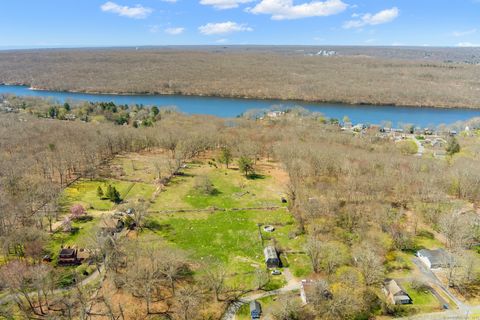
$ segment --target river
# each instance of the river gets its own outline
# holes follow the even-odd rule
[[[461,109],[423,108],[413,107],[353,105],[325,103],[316,103],[289,101],[245,99],[172,95],[126,95],[92,94],[36,90],[32,90],[25,86],[9,85],[0,85],[0,94],[13,94],[19,96],[33,96],[53,99],[60,102],[70,101],[113,102],[117,104],[142,104],[148,106],[176,106],[180,111],[190,114],[205,114],[223,117],[235,117],[251,109],[268,109],[279,105],[285,108],[300,106],[314,112],[319,112],[329,118],[336,118],[341,120],[344,116],[348,116],[353,123],[380,124],[384,121],[390,121],[396,126],[407,123],[422,127],[431,127],[443,124],[449,124],[470,119],[474,117],[480,117],[480,109]]]

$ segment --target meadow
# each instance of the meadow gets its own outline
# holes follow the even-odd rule
[[[312,272],[307,255],[303,253],[305,241],[305,235],[297,235],[298,224],[287,209],[287,204],[282,202],[285,192],[285,176],[277,163],[264,160],[258,161],[256,174],[247,179],[234,164],[229,169],[217,162],[215,155],[202,156],[191,161],[164,186],[159,189],[156,172],[160,163],[167,167],[168,157],[163,151],[154,150],[143,153],[128,153],[117,156],[100,170],[101,175],[94,179],[81,179],[64,190],[59,202],[63,215],[68,215],[71,207],[76,204],[81,204],[94,219],[86,222],[73,222],[74,233],[66,233],[59,230],[52,234],[47,248],[55,261],[61,247],[68,246],[83,248],[92,243],[92,234],[102,220],[115,212],[118,206],[125,206],[140,199],[147,201],[149,206],[146,227],[143,232],[139,234],[141,238],[164,240],[171,245],[185,251],[192,260],[197,277],[203,275],[205,268],[217,267],[226,268],[228,276],[228,283],[240,283],[248,288],[254,288],[255,269],[265,269],[263,248],[268,245],[274,245],[284,253],[282,259],[286,267],[290,268],[295,276],[305,276]],[[106,190],[108,185],[115,187],[120,193],[123,203],[118,205],[97,195],[97,187]],[[214,192],[206,195],[195,188],[198,177],[207,177],[213,186]],[[277,289],[285,284],[284,276],[271,277],[267,290]],[[267,225],[274,226],[275,232],[268,232],[262,228]],[[74,272],[74,268],[65,268],[64,273],[68,275]]]

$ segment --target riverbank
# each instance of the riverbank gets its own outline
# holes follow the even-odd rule
[[[341,121],[346,115],[354,124],[381,124],[387,121],[396,128],[408,124],[424,127],[435,127],[441,124],[452,124],[458,121],[464,121],[480,116],[480,110],[476,109],[413,107],[406,107],[386,105],[360,105],[313,103],[294,101],[243,99],[197,96],[173,95],[149,95],[99,94],[75,93],[58,91],[34,90],[24,86],[8,86],[2,85],[0,89],[0,94],[11,94],[21,97],[36,97],[55,100],[61,103],[66,102],[113,102],[118,105],[137,105],[167,107],[174,107],[180,111],[190,114],[196,114],[211,115],[226,118],[231,118],[246,114],[253,116],[263,116],[263,111],[293,109],[299,106],[309,111],[321,113],[327,118],[334,118]]]
[[[397,60],[354,56],[319,57],[300,54],[283,54],[264,52],[182,51],[155,49],[144,49],[137,51],[125,49],[107,49],[78,50],[63,50],[0,52],[0,82],[6,83],[27,84],[36,88],[59,91],[128,95],[134,94],[204,96],[243,99],[299,101],[314,103],[337,103],[353,105],[431,107],[454,108],[480,108],[480,99],[476,76],[479,67],[471,64]]]
[[[18,86],[25,87],[33,91],[42,91],[47,92],[54,91],[67,94],[69,93],[78,94],[113,96],[178,96],[195,97],[210,98],[233,99],[250,100],[271,101],[275,101],[288,103],[292,103],[300,105],[304,103],[342,105],[356,106],[385,107],[426,108],[453,109],[478,109],[471,106],[448,107],[444,106],[422,105],[404,105],[392,103],[373,103],[358,101],[360,102],[335,101],[317,100],[284,99],[276,97],[258,97],[252,96],[218,95],[193,94],[180,92],[176,93],[168,92],[106,92],[91,90],[55,90],[50,88],[34,87],[27,83],[4,83],[0,82],[0,86]]]

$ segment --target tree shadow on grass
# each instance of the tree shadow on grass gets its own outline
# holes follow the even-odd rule
[[[154,232],[168,232],[173,230],[173,227],[169,224],[162,224],[155,220],[147,220],[144,227]]]
[[[256,173],[251,173],[253,174],[250,174],[246,177],[250,180],[259,180],[264,179],[267,177],[264,175]]]

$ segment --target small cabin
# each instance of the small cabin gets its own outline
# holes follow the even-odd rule
[[[268,268],[276,268],[281,266],[281,262],[277,252],[275,248],[272,246],[266,246],[264,250],[265,262]]]
[[[261,306],[259,302],[255,300],[251,302],[250,303],[250,311],[251,319],[260,319],[262,312]]]

